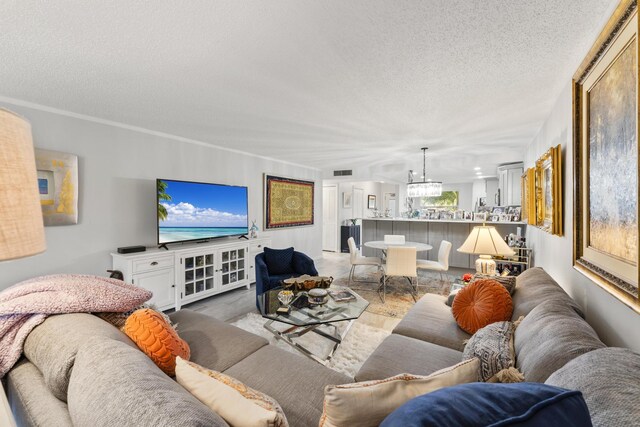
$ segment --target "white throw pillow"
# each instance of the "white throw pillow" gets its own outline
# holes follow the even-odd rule
[[[474,358],[436,372],[428,376],[420,376],[409,374],[401,374],[387,379],[340,385],[326,387],[322,416],[320,422],[320,427],[369,427],[378,426],[389,414],[412,398],[446,387],[467,383],[476,382],[478,378],[479,360]]]
[[[235,427],[289,427],[286,418],[279,404],[272,398],[243,384],[239,381],[229,376],[216,371],[210,370],[191,362],[186,361],[177,356],[176,363],[176,381],[203,403],[220,416],[229,424]]]

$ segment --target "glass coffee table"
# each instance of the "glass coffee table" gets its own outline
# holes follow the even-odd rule
[[[304,355],[319,363],[324,364],[328,363],[335,351],[341,343],[356,319],[358,319],[368,306],[369,302],[350,289],[346,288],[330,288],[331,291],[347,290],[356,298],[348,301],[337,301],[329,295],[326,302],[321,305],[309,305],[306,292],[299,292],[289,304],[290,310],[287,314],[277,313],[277,309],[283,307],[278,298],[278,293],[284,289],[279,287],[268,291],[259,296],[258,300],[261,313],[264,318],[269,319],[264,325],[265,329],[271,332],[276,338],[285,342]],[[310,332],[312,332],[332,342],[333,346],[328,356],[324,357],[316,354],[294,339],[302,336]],[[276,321],[291,326],[281,331],[273,327]],[[349,322],[343,331],[339,332],[337,324],[341,322]]]

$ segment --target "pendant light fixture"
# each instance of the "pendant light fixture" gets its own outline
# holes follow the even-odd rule
[[[442,182],[432,181],[426,181],[426,151],[429,147],[422,147],[423,155],[423,172],[422,181],[418,182],[413,181],[410,173],[410,181],[407,185],[407,197],[439,197],[442,193]]]

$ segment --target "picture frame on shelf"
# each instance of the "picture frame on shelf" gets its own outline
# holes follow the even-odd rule
[[[465,211],[464,214],[464,220],[472,221],[473,219],[474,213],[470,211]]]
[[[374,195],[368,195],[368,201],[367,208],[370,209],[376,209],[376,196]]]
[[[487,216],[488,216],[486,212],[475,212],[477,213],[473,213],[473,221],[483,221],[481,222],[487,221]]]
[[[640,312],[638,219],[640,215],[638,203],[638,83],[640,76],[638,72],[638,19],[637,0],[622,0],[617,7],[573,77],[573,137],[574,203],[573,264],[578,271],[636,312]]]
[[[562,181],[561,158],[561,145],[552,147],[539,158],[536,162],[535,174],[536,214],[536,225],[543,230],[554,235],[562,236],[563,232],[562,225]]]

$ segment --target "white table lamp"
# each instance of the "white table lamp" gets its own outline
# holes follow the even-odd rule
[[[457,249],[458,252],[472,254],[480,255],[475,264],[477,273],[488,275],[496,275],[496,264],[491,256],[511,256],[515,253],[502,238],[494,226],[489,226],[483,225],[481,226],[475,226],[462,246]]]
[[[46,250],[44,227],[38,185],[34,151],[30,124],[23,118],[7,110],[0,108],[0,261],[26,257],[40,253]]]

